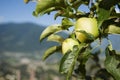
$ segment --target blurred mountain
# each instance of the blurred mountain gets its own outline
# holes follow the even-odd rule
[[[45,27],[41,26],[31,23],[26,23],[20,24],[12,23],[9,23],[5,24],[0,24],[0,51],[4,52],[4,51],[19,52],[32,52],[40,49],[39,37],[41,33],[44,29],[44,28]]]
[[[32,53],[32,54],[36,53],[43,54],[44,51],[48,48],[53,45],[56,45],[56,43],[50,42],[42,41],[40,44],[39,39],[39,37],[41,33],[45,28],[45,26],[39,25],[32,23],[8,23],[4,24],[0,24],[0,53],[8,52],[17,53],[15,52],[24,53],[30,53],[28,54]]]
[[[46,49],[54,45],[59,45],[56,43],[50,42],[46,42],[46,40],[45,40],[41,42],[39,41],[39,37],[41,33],[45,28],[45,26],[39,25],[32,23],[8,23],[4,24],[0,24],[0,80],[8,80],[6,79],[13,80],[18,80],[19,78],[22,80],[31,80],[31,76],[38,80],[64,80],[64,76],[60,75],[58,72],[58,62],[60,58],[60,56],[62,56],[63,55],[58,53],[53,55],[46,60],[46,62],[41,61],[41,57]],[[65,37],[65,34],[67,33],[61,33],[59,34],[64,36],[62,37]],[[49,77],[46,77],[47,76]]]

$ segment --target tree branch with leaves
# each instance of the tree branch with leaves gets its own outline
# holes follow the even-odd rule
[[[62,54],[63,52],[63,56],[61,59],[59,69],[60,73],[65,74],[66,74],[66,80],[70,80],[73,74],[74,75],[78,78],[87,79],[88,78],[92,80],[96,80],[99,78],[106,80],[110,80],[108,79],[113,78],[116,80],[120,80],[120,53],[118,53],[113,49],[111,41],[108,39],[108,35],[115,34],[120,34],[120,13],[117,12],[116,9],[120,10],[120,0],[71,0],[24,0],[25,4],[31,1],[35,1],[36,3],[36,7],[34,12],[33,10],[33,15],[37,17],[47,14],[49,15],[52,12],[56,12],[55,16],[54,14],[54,19],[59,18],[57,17],[62,17],[61,23],[57,25],[53,25],[55,24],[49,26],[44,30],[40,36],[40,41],[42,41],[45,39],[59,43],[59,45],[57,45],[53,46],[46,50],[43,56],[43,60],[47,59],[48,57],[56,52],[61,51]],[[94,47],[91,46],[91,43],[95,42],[99,42],[98,45],[100,45],[102,39],[107,39],[108,41],[108,45],[105,50],[105,62],[104,60],[105,67],[103,68],[98,64],[99,60],[99,56],[100,52],[93,53],[92,50],[93,52]],[[89,59],[91,59],[95,62],[97,63],[94,65],[100,69],[93,75],[95,76],[88,75],[86,74],[87,70],[86,71],[86,66],[88,66],[87,61],[88,63]],[[69,37],[65,39],[61,36],[56,33],[58,33],[66,30],[70,32]],[[85,6],[90,10],[87,12],[83,12],[79,7],[83,5]],[[73,30],[68,30],[73,26]],[[99,74],[102,73],[104,74]]]

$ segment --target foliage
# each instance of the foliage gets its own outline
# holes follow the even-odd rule
[[[62,36],[55,34],[61,31],[66,30],[70,31],[69,37],[67,38],[71,38],[76,39],[79,43],[81,45],[79,46],[75,46],[74,45],[73,50],[68,50],[68,52],[64,55],[63,56],[60,63],[60,71],[62,74],[66,74],[66,80],[70,80],[71,76],[73,75],[77,78],[82,78],[87,79],[89,76],[89,78],[97,80],[99,78],[106,80],[107,80],[111,77],[112,77],[116,80],[119,80],[120,76],[120,55],[116,53],[116,51],[112,49],[112,45],[110,40],[108,39],[108,35],[111,34],[120,34],[120,13],[117,12],[116,9],[120,10],[120,0],[76,0],[36,0],[36,4],[37,3],[35,11],[33,11],[33,15],[36,16],[47,14],[49,14],[54,11],[56,13],[54,17],[54,19],[61,17],[63,18],[60,24],[56,25],[48,26],[43,32],[40,37],[40,41],[41,41],[46,38],[48,38],[48,41],[54,41],[59,43],[59,46],[54,46],[48,49],[45,53],[43,57],[43,59],[45,59],[55,52],[60,51],[61,51],[62,43],[64,40],[64,38],[60,37]],[[96,18],[99,31],[99,37],[95,38],[92,38],[90,37],[93,36],[85,31],[82,31],[83,34],[87,35],[88,38],[90,38],[92,39],[90,41],[84,42],[79,42],[77,39],[75,34],[75,30],[73,29],[72,31],[68,29],[71,27],[75,28],[74,27],[75,25],[74,24],[79,18],[83,18],[82,17],[92,18]],[[105,66],[103,70],[98,62],[99,62],[99,56],[100,52],[97,52],[93,54],[92,55],[94,47],[91,47],[91,43],[96,42],[94,41],[99,41],[100,44],[101,42],[101,40],[106,38],[107,39],[109,44],[106,48],[105,51],[106,57],[104,62]],[[95,66],[99,68],[98,73],[96,72],[94,76],[94,79],[91,75],[87,75],[87,74],[86,66],[88,66],[87,62],[90,60],[91,59],[96,63]],[[90,10],[87,12],[85,12],[81,10],[80,6],[85,6]],[[99,74],[99,70],[102,74],[103,73],[106,75]],[[110,75],[106,78],[105,76]],[[105,77],[100,77],[100,76],[104,76]],[[29,0],[26,2],[27,4]]]

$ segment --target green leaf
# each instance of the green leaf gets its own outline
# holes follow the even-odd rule
[[[83,65],[84,64],[85,64],[89,57],[90,57],[91,51],[90,49],[85,47],[86,48],[84,52],[79,56],[79,58]]]
[[[106,0],[101,0],[99,4],[99,7],[105,9],[106,10],[110,10],[110,8],[114,6],[118,3],[120,2],[120,0],[108,0],[110,1]]]
[[[110,16],[110,18],[119,18],[120,17],[120,13],[112,12]]]
[[[98,10],[98,14],[97,12],[98,16],[98,27],[100,27],[104,21],[108,19],[110,16],[111,18],[111,12],[113,15],[112,11],[112,10],[115,11],[113,10],[115,5],[120,2],[120,0],[108,0],[110,1],[106,0],[101,0],[98,7],[99,7]],[[115,15],[114,13],[114,16],[119,16],[119,14],[117,14]]]
[[[120,34],[120,27],[113,25],[109,25],[107,29],[106,28],[105,33],[116,34]]]
[[[67,18],[63,18],[62,21],[62,25],[64,29],[68,29],[70,27],[74,25],[73,22],[72,22]]]
[[[74,0],[72,4],[72,7],[75,8],[76,11],[80,6],[81,5],[83,4],[88,5],[90,0]]]
[[[76,36],[74,32],[70,34],[69,37],[75,40],[76,40]]]
[[[74,67],[76,63],[80,50],[86,45],[84,44],[80,44],[79,48],[78,46],[74,46],[72,51],[69,51],[65,54],[61,60],[59,71],[62,73],[66,73],[67,75],[67,80],[69,80],[71,76],[74,69]]]
[[[64,41],[64,37],[63,39],[61,36],[54,34],[53,34],[49,36],[47,40],[48,41],[53,41],[61,43]]]
[[[90,0],[82,0],[83,4],[89,5]]]
[[[75,73],[81,76],[81,77],[85,77],[86,75],[86,69],[85,65],[86,67],[86,62],[87,62],[91,55],[91,53],[90,55],[91,51],[89,47],[84,47],[81,51],[81,53],[79,55],[78,59],[77,59],[79,63],[80,61],[80,63],[76,69],[75,68]]]
[[[59,16],[65,17],[68,18],[73,18],[71,19],[75,18],[75,16],[73,8],[70,6],[66,6],[68,7],[61,7],[61,9],[59,9],[59,11],[55,14],[54,19],[55,19]]]
[[[49,13],[56,10],[56,7],[51,7],[47,9],[43,11],[42,11],[39,13],[41,16],[47,13]],[[34,16],[38,16],[38,13],[34,11],[33,14]]]
[[[102,8],[99,8],[98,11],[98,27],[101,27],[102,23],[109,18],[110,14],[110,10],[106,10]]]
[[[119,68],[120,62],[120,56],[115,55],[115,51],[114,50],[110,50],[108,47],[106,50],[106,56],[105,63],[105,67],[110,74],[116,79],[114,80],[119,80],[120,78],[120,66]]]
[[[61,30],[62,30],[61,25],[52,25],[50,26],[49,26],[44,30],[40,36],[40,41],[41,41],[45,38],[52,34]]]
[[[76,31],[82,33],[87,37],[88,41],[92,41],[96,39],[95,38],[92,34],[85,32],[87,31],[81,30],[80,31]]]
[[[56,20],[58,16],[61,16],[61,11],[58,11],[54,16],[54,20]]]
[[[34,16],[38,16],[40,14],[44,14],[42,13],[53,11],[54,9],[53,8],[57,7],[55,6],[59,6],[65,1],[61,0],[38,0],[37,3],[35,11],[33,13]]]
[[[42,58],[44,61],[46,59],[55,52],[60,50],[61,48],[61,46],[54,46],[52,47],[51,47],[45,51],[45,52]]]
[[[35,11],[33,13],[34,16],[38,16],[40,14],[44,11],[48,9],[49,8],[53,7],[54,1],[55,0],[51,1],[53,0],[39,0],[37,3],[37,5]]]

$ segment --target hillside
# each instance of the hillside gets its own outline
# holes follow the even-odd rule
[[[35,54],[39,55],[40,57],[43,54],[46,49],[53,45],[56,45],[56,43],[50,42],[42,41],[40,44],[39,39],[39,37],[41,33],[45,28],[45,26],[39,25],[32,23],[8,23],[4,24],[0,24],[0,53],[6,53],[6,52],[10,54],[8,55],[15,55],[12,53],[24,53],[24,55],[33,56]],[[65,34],[64,33],[60,33],[62,34],[60,35],[63,35],[64,34],[64,36],[65,38]]]
[[[62,54],[57,54],[53,55],[50,57],[45,61],[41,61],[41,57],[46,49],[50,47],[51,46],[56,45],[56,43],[50,42],[46,42],[45,40],[41,42],[39,41],[39,37],[41,33],[45,28],[45,26],[39,25],[32,23],[8,23],[4,24],[0,24],[0,72],[0,80],[8,80],[6,79],[14,80],[18,80],[18,78],[21,78],[21,80],[29,80],[31,77],[32,76],[36,79],[43,80],[54,80],[54,78],[57,78],[59,80],[64,80],[62,75],[58,74],[58,60],[61,58]],[[64,37],[68,36],[64,32],[59,34],[63,36]],[[35,76],[33,76],[34,73]],[[48,76],[50,77],[45,77]],[[57,61],[57,65],[56,63]],[[31,71],[32,69],[32,73]]]
[[[44,28],[45,27],[41,26],[31,23],[16,24],[14,23],[10,23],[6,24],[1,24],[0,27],[0,39],[1,37],[0,42],[0,51],[4,52],[4,51],[19,52],[30,52],[35,51],[40,49],[39,36]]]

